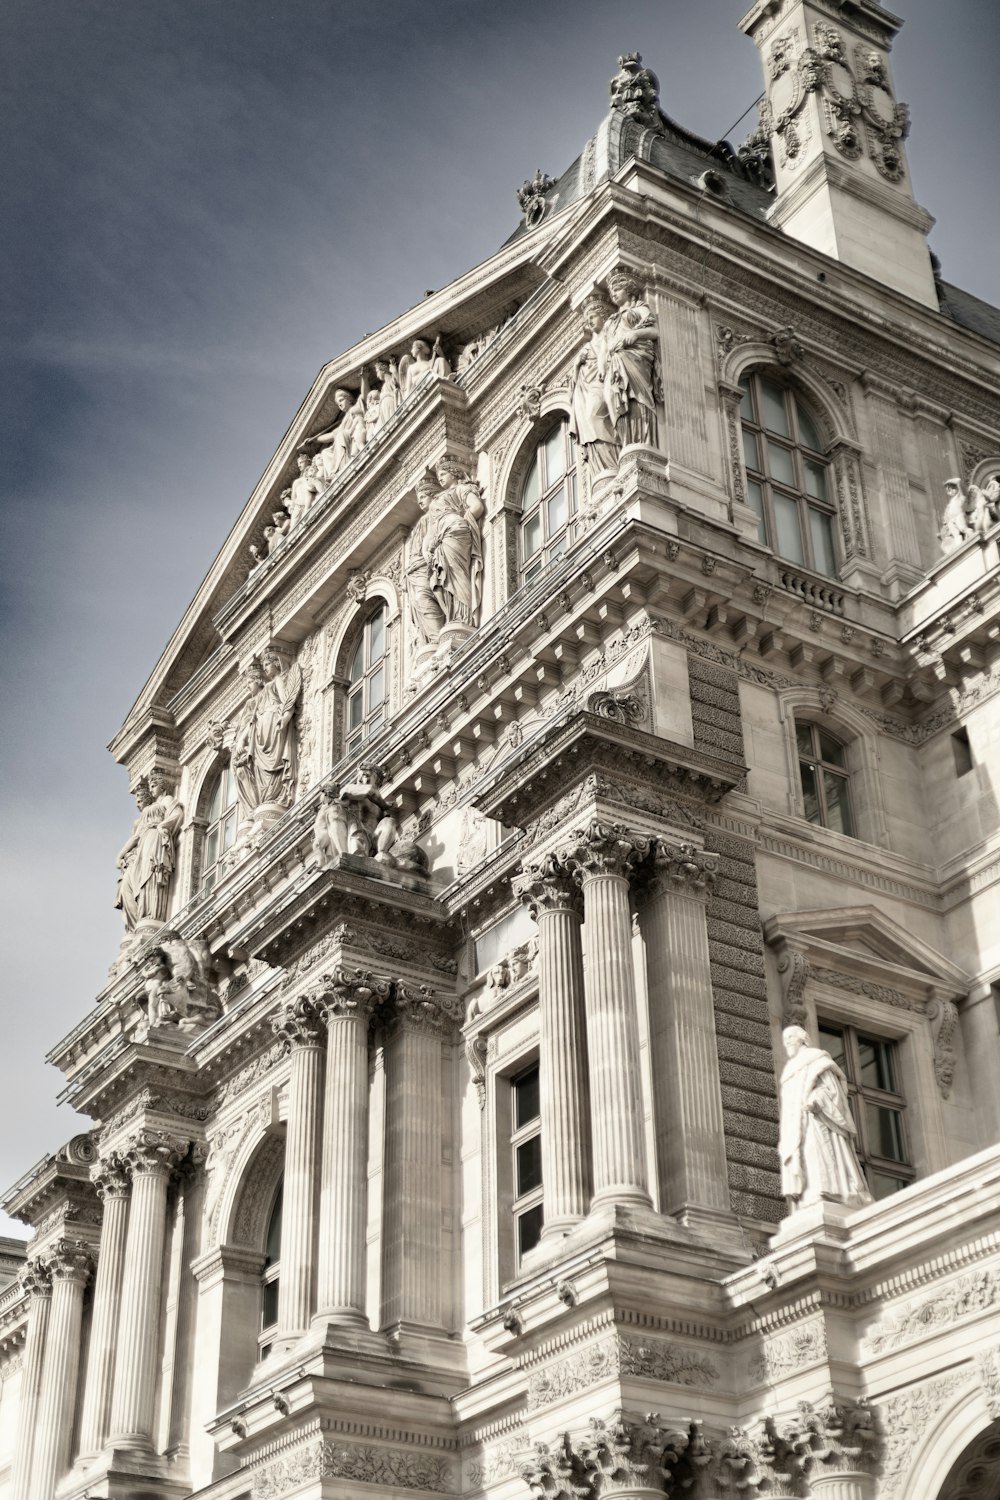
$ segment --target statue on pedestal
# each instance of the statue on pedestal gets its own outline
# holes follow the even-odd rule
[[[355,779],[341,787],[331,786],[324,788],[313,829],[313,860],[320,869],[332,868],[343,854],[361,855],[403,872],[424,875],[428,873],[427,856],[413,840],[400,840],[398,819],[391,805],[379,792],[384,775],[380,767],[369,762],[363,762],[358,765]]]
[[[302,690],[301,670],[295,663],[289,664],[278,648],[270,645],[247,670],[249,693],[241,713],[233,748],[233,762],[241,811],[245,817],[252,817],[263,807],[282,811],[293,804],[297,771],[297,734],[295,716]]]
[[[186,940],[176,931],[168,930],[159,934],[155,944],[139,962],[146,996],[149,1027],[175,1025],[182,1031],[198,1030],[216,1020],[223,1011],[217,994],[210,984],[211,960],[208,944],[204,939]]]
[[[636,443],[655,448],[657,440],[656,407],[663,399],[659,367],[659,336],[655,318],[643,297],[643,289],[634,275],[624,268],[616,268],[608,277],[608,292],[616,310],[607,320],[603,328],[605,400],[621,446]]]
[[[584,329],[589,335],[588,342],[578,351],[569,382],[570,416],[569,430],[579,446],[583,462],[588,468],[592,480],[601,474],[617,472],[619,445],[615,425],[605,399],[604,376],[606,349],[603,332],[608,319],[614,312],[614,304],[600,290],[595,290],[582,305]]]
[[[873,1201],[856,1154],[855,1142],[857,1134],[848,1099],[846,1077],[828,1052],[811,1044],[804,1028],[792,1025],[783,1029],[782,1038],[788,1060],[780,1077],[780,1129],[779,1152],[781,1160],[782,1190],[793,1208],[825,1200],[857,1208]]]
[[[146,791],[142,799],[137,789],[140,812],[129,838],[118,855],[119,878],[116,902],[123,912],[127,932],[133,932],[141,922],[158,923],[165,921],[168,909],[170,880],[175,866],[175,840],[183,819],[183,807],[173,794],[166,772],[154,767],[146,780]]]

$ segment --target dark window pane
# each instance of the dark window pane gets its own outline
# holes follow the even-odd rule
[[[777,551],[782,557],[801,564],[804,560],[799,521],[798,505],[788,497],[775,493],[773,498],[777,532]]]
[[[566,496],[564,487],[560,487],[548,503],[547,530],[549,537],[559,530],[565,523],[567,518],[566,509]]]
[[[743,441],[745,462],[748,469],[760,472],[761,468],[757,437],[751,432],[744,428],[743,433]]]
[[[539,1117],[540,1106],[539,1083],[539,1068],[534,1068],[514,1081],[513,1087],[514,1101],[514,1117],[515,1129],[519,1129],[529,1122]]]
[[[902,1121],[898,1111],[866,1101],[865,1108],[869,1150],[874,1154],[893,1161],[905,1162],[906,1158],[903,1142]]]
[[[854,836],[848,781],[846,777],[832,771],[823,771],[823,777],[826,806],[826,826],[849,836]]]
[[[742,392],[740,407],[740,414],[743,419],[751,422],[755,421],[749,377],[745,376],[739,382]]]
[[[379,660],[384,655],[385,643],[385,612],[381,610],[373,618],[369,625],[370,644],[369,661],[373,664]]]
[[[227,850],[231,847],[234,839],[237,823],[237,817],[234,809],[227,816],[222,826],[222,849]]]
[[[279,1280],[276,1278],[264,1284],[262,1303],[262,1317],[261,1328],[266,1329],[272,1327],[277,1323],[278,1317],[279,1289]]]
[[[525,523],[523,529],[523,554],[525,558],[530,558],[536,553],[541,543],[541,520],[539,515],[536,511]]]
[[[845,747],[838,741],[821,730],[819,734],[820,753],[822,760],[828,764],[836,766],[844,766],[846,762],[845,755]]]
[[[225,804],[224,800],[225,774],[223,774],[217,782],[213,792],[208,813],[208,822],[213,823],[219,818]]]
[[[818,1030],[819,1046],[828,1052],[843,1070],[845,1063],[845,1047],[843,1033],[838,1030],[821,1025]]]
[[[768,461],[768,473],[780,483],[793,487],[796,483],[794,463],[791,451],[779,444],[769,441],[767,445]]]
[[[352,730],[357,728],[361,724],[363,717],[363,693],[359,690],[350,698],[349,705],[349,726]]]
[[[536,456],[528,473],[523,492],[522,507],[525,512],[529,511],[537,505],[539,498],[539,472],[538,457]]]
[[[543,1204],[538,1204],[521,1214],[518,1219],[518,1248],[519,1258],[523,1256],[539,1242],[544,1221]]]
[[[859,1036],[858,1041],[862,1083],[867,1086],[876,1088],[889,1092],[895,1092],[896,1088],[891,1045],[881,1039]]]
[[[219,835],[219,827],[213,827],[208,833],[205,841],[204,862],[206,867],[214,865],[218,857],[219,851],[218,845]]]
[[[763,490],[758,482],[748,480],[747,487],[747,503],[762,521],[764,518]]]
[[[796,407],[798,422],[799,438],[802,445],[817,452],[824,452],[824,447],[816,424],[809,410],[801,402],[796,402]]]
[[[815,498],[823,500],[827,499],[826,478],[826,467],[809,460],[804,460],[805,487],[808,494]]]
[[[821,822],[821,816],[816,774],[814,767],[804,762],[800,762],[800,771],[802,787],[804,808],[804,815],[810,822]]]
[[[785,400],[785,394],[782,388],[765,379],[760,379],[759,388],[762,399],[762,410],[763,424],[767,430],[785,436],[790,436]]]
[[[272,1265],[280,1258],[282,1219],[282,1193],[279,1189],[269,1221],[265,1249],[266,1265]]]
[[[384,695],[384,668],[380,665],[371,675],[369,682],[369,704],[370,708],[376,707],[382,703]]]
[[[517,1176],[516,1193],[518,1197],[523,1196],[542,1184],[541,1135],[534,1135],[516,1148],[516,1172]]]
[[[909,1184],[907,1180],[878,1172],[872,1171],[870,1175],[870,1185],[873,1196],[876,1200],[881,1200],[906,1188]]]
[[[828,577],[836,576],[836,556],[833,539],[833,527],[832,518],[829,514],[810,507],[808,511],[811,543],[813,556],[813,564],[816,570]]]
[[[565,471],[565,453],[563,428],[560,426],[547,437],[544,444],[545,457],[546,487],[550,487],[560,479]]]
[[[796,738],[798,750],[800,755],[806,758],[813,758],[812,736],[810,726],[806,725],[796,725]]]

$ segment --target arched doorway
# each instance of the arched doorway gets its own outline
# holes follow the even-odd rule
[[[955,1461],[938,1495],[938,1500],[1000,1500],[1000,1418],[969,1444]]]

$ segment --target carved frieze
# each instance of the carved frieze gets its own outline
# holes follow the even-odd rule
[[[1000,1300],[1000,1278],[995,1271],[984,1269],[969,1274],[946,1286],[936,1288],[933,1294],[907,1302],[884,1317],[864,1341],[865,1353],[875,1356],[950,1328],[960,1320],[986,1312],[997,1305]]]
[[[567,1356],[529,1373],[528,1402],[529,1410],[551,1404],[574,1392],[594,1385],[608,1378],[624,1375],[655,1380],[682,1386],[710,1389],[719,1378],[719,1371],[713,1362],[677,1344],[653,1337],[643,1339],[618,1334],[586,1345]]]

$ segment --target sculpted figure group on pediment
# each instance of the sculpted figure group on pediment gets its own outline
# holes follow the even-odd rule
[[[658,328],[641,284],[631,271],[619,267],[608,276],[606,292],[597,286],[582,306],[584,330],[590,337],[576,355],[570,379],[570,430],[577,442],[591,482],[617,471],[621,450],[630,445],[656,447],[658,436],[657,408],[663,401]]]

